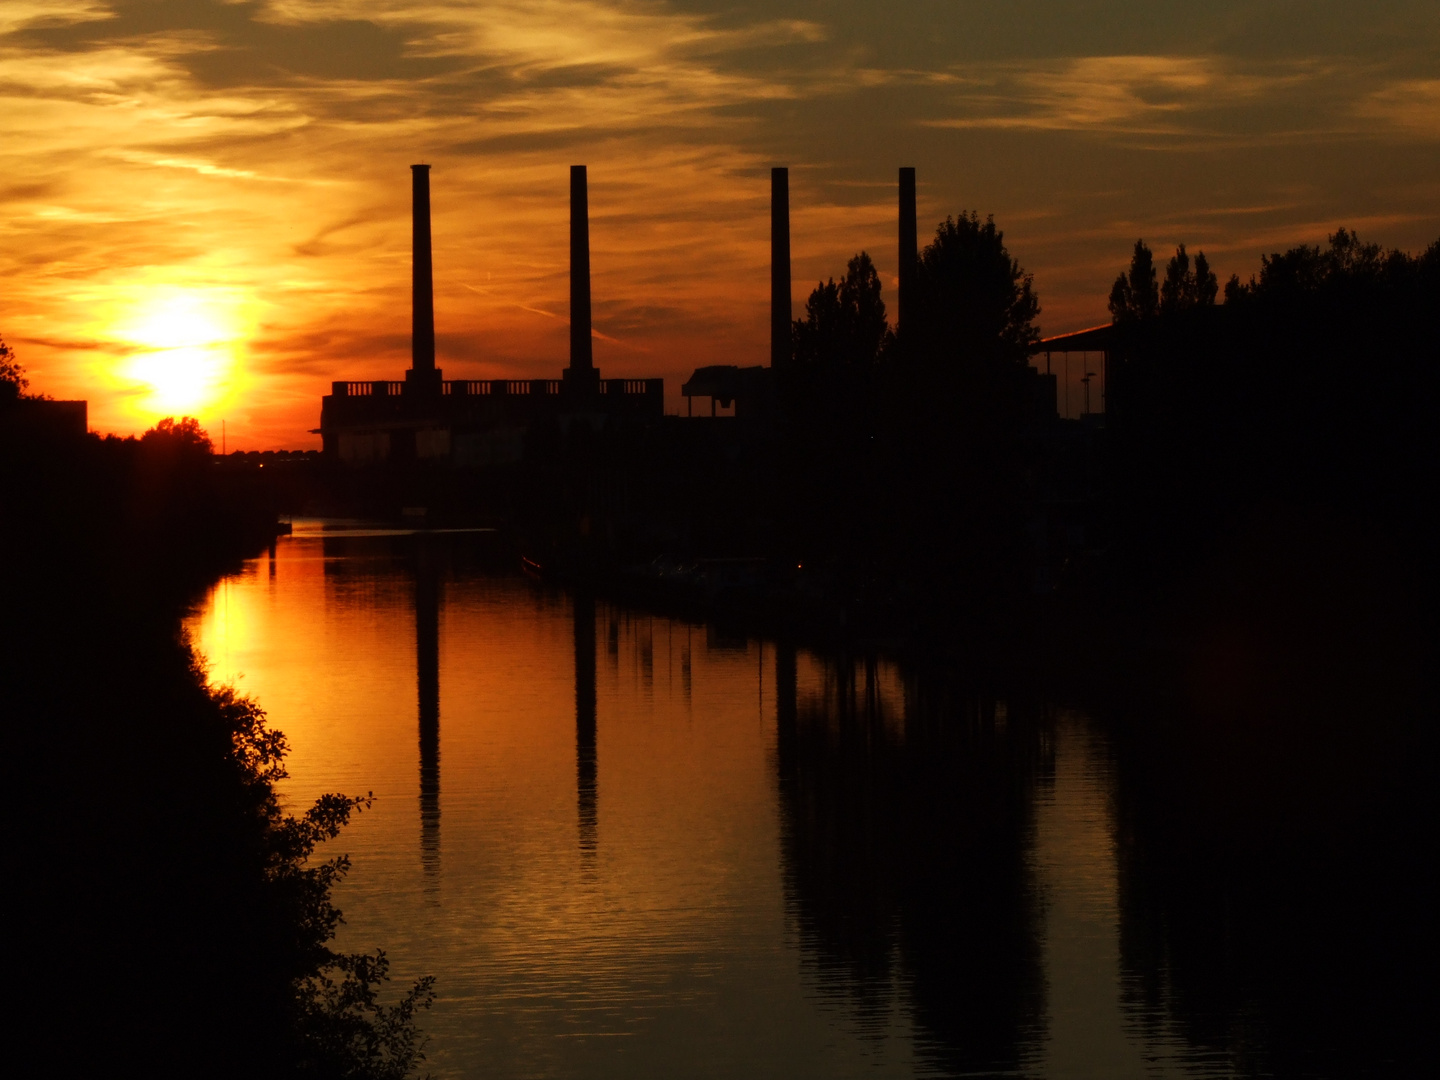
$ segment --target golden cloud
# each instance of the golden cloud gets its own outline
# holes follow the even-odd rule
[[[1355,115],[1362,120],[1379,121],[1397,132],[1430,140],[1440,139],[1440,79],[1411,79],[1390,83],[1368,94],[1355,108]]]
[[[935,81],[950,84],[961,115],[926,121],[934,127],[1108,132],[1128,134],[1194,135],[1205,126],[1199,117],[1214,110],[1257,101],[1318,79],[1324,70],[1316,63],[1285,65],[1281,71],[1250,72],[1223,58],[1147,55],[1082,57],[1045,63],[974,65],[954,69]]]

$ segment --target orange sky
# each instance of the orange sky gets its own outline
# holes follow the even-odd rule
[[[1221,277],[1254,272],[1261,252],[1322,239],[1342,223],[1383,244],[1417,250],[1440,233],[1440,27],[1430,2],[1172,5],[1062,0],[1044,6],[919,0],[885,8],[858,0],[618,3],[610,0],[8,0],[0,14],[0,156],[4,164],[0,328],[41,392],[89,398],[92,427],[131,433],[170,413],[194,413],[216,434],[224,419],[231,449],[314,446],[320,396],[333,378],[400,377],[409,360],[409,163],[432,163],[438,356],[449,377],[555,376],[566,356],[567,166],[589,165],[597,363],[607,375],[666,375],[674,409],[679,379],[702,362],[764,363],[768,353],[768,168],[790,165],[795,304],[859,248],[872,252],[893,302],[895,167],[918,167],[922,234],[950,212],[994,213],[1012,252],[1035,277],[1046,334],[1103,321],[1107,288],[1139,235],[1161,253],[1180,241],[1205,250]]]

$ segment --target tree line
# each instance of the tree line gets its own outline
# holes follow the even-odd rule
[[[1112,330],[1105,429],[1084,432],[1056,418],[1050,389],[1028,361],[1039,340],[1040,302],[1032,276],[1009,251],[995,220],[971,212],[944,220],[919,254],[902,321],[894,320],[873,261],[865,250],[850,258],[841,277],[817,283],[792,327],[790,364],[777,374],[778,433],[746,469],[714,465],[707,487],[712,502],[736,505],[732,516],[757,523],[755,546],[826,568],[827,584],[849,611],[898,611],[905,634],[951,633],[964,618],[1003,623],[1031,601],[1037,565],[1049,560],[1068,581],[1138,582],[1164,562],[1172,579],[1185,577],[1212,539],[1263,504],[1308,499],[1349,515],[1384,499],[1388,513],[1414,515],[1414,500],[1433,370],[1427,329],[1435,306],[1436,244],[1417,256],[1382,249],[1341,228],[1322,246],[1302,246],[1264,256],[1256,276],[1220,283],[1206,253],[1180,244],[1162,261],[1139,239],[1109,292]],[[1082,551],[1056,534],[1083,528]]]

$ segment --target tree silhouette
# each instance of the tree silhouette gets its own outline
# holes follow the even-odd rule
[[[153,447],[167,447],[173,451],[185,454],[209,454],[213,452],[213,443],[197,419],[187,416],[176,422],[173,417],[165,417],[141,437],[141,445]]]
[[[1137,239],[1132,255],[1129,272],[1120,274],[1113,284],[1109,300],[1109,308],[1114,322],[1119,323],[1143,320],[1153,317],[1160,309],[1160,297],[1156,281],[1156,274],[1152,253],[1142,239]]]
[[[403,1080],[423,1057],[424,1040],[416,1024],[416,1011],[430,1008],[435,978],[423,976],[392,1006],[381,1005],[377,993],[389,979],[389,963],[382,949],[371,954],[336,952],[329,947],[343,914],[332,903],[332,891],[350,870],[349,856],[319,859],[316,848],[337,837],[356,811],[370,808],[373,798],[325,794],[300,816],[286,814],[274,786],[288,776],[283,763],[288,747],[283,734],[268,727],[264,711],[252,700],[226,687],[205,690],[207,712],[212,708],[232,734],[233,764],[252,822],[256,861],[262,868],[263,887],[255,902],[269,908],[273,921],[290,932],[271,946],[295,999],[287,1004],[293,1026],[291,1052],[299,1061],[299,1071],[369,1080]],[[197,662],[193,674],[203,677]]]
[[[1396,250],[1387,252],[1377,244],[1364,244],[1355,232],[1342,227],[1328,237],[1328,248],[1323,250],[1317,245],[1301,245],[1285,252],[1262,256],[1260,273],[1246,284],[1233,275],[1225,289],[1226,303],[1242,304],[1253,301],[1297,300],[1302,297],[1334,290],[1402,288],[1413,278],[1433,275],[1440,260],[1440,241],[1435,242],[1418,258]]]
[[[917,269],[918,306],[915,331],[905,328],[904,354],[940,365],[998,359],[1024,363],[1028,346],[1039,339],[1034,323],[1040,310],[1032,279],[1009,254],[991,216],[982,224],[974,211],[940,223],[934,241],[921,252]]]
[[[838,284],[833,280],[817,284],[806,303],[806,317],[793,323],[794,358],[798,366],[828,371],[868,369],[877,360],[888,331],[885,306],[881,296],[881,283],[868,253],[861,251],[849,261],[845,275]]]
[[[1184,244],[1180,244],[1167,266],[1165,280],[1161,288],[1159,311],[1164,314],[1199,307],[1213,306],[1218,293],[1218,282],[1215,275],[1210,269],[1203,251],[1196,254],[1193,270]]]
[[[17,361],[13,349],[0,337],[0,403],[12,402],[26,397],[29,383],[24,373],[24,368]]]

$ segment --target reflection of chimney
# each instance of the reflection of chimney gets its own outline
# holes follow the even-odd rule
[[[787,367],[792,352],[790,246],[788,200],[788,168],[772,168],[772,282],[771,367],[777,370]]]
[[[421,860],[427,884],[434,885],[440,862],[440,749],[439,626],[440,590],[439,568],[435,565],[436,553],[419,542],[422,538],[416,537],[415,568],[415,614],[420,773]]]
[[[416,372],[432,372],[435,368],[435,349],[429,179],[429,164],[412,164],[413,198],[412,312],[412,370]]]
[[[598,819],[597,794],[598,763],[597,759],[595,606],[593,597],[586,593],[576,593],[573,600],[576,712],[577,782],[580,850],[583,856],[593,857],[597,848]]]
[[[794,775],[798,740],[797,725],[798,712],[797,701],[797,653],[793,644],[782,641],[777,643],[775,663],[777,739],[777,757],[781,779],[788,780]]]
[[[586,165],[574,165],[570,171],[571,216],[570,221],[570,362],[564,378],[572,388],[585,390],[596,386],[599,380],[593,364],[591,308],[587,176]]]
[[[914,292],[914,281],[918,256],[916,193],[916,175],[914,167],[900,167],[899,172],[899,274],[897,320],[897,330],[905,329],[915,301]]]

